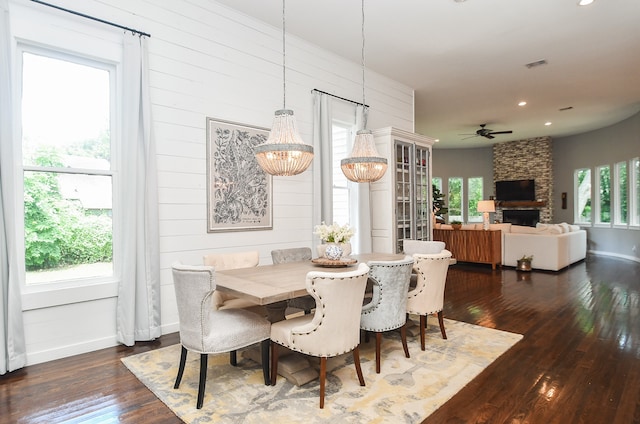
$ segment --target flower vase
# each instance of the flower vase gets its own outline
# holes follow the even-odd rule
[[[318,257],[323,258],[327,257],[326,251],[328,246],[338,246],[342,251],[341,257],[349,256],[351,253],[351,244],[347,242],[348,243],[334,243],[330,242],[328,243],[324,243],[317,246],[317,251]]]

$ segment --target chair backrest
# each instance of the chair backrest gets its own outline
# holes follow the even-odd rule
[[[297,262],[311,260],[312,258],[312,252],[310,248],[306,247],[301,247],[299,248],[279,249],[271,251],[272,260],[273,264],[276,264],[292,262]]]
[[[424,254],[437,254],[444,250],[446,246],[444,242],[440,241],[424,241],[420,240],[404,239],[403,242],[403,251],[405,255]]]
[[[292,329],[292,343],[302,352],[306,352],[312,355],[330,357],[351,351],[359,344],[360,334],[360,313],[368,276],[369,267],[364,263],[360,263],[356,270],[335,273],[314,271],[308,273],[306,279],[306,290],[316,299],[316,309],[312,321]]]
[[[259,263],[259,251],[247,251],[245,252],[224,253],[204,255],[203,259],[204,265],[213,267],[219,271],[242,268],[256,267]],[[215,292],[212,297],[212,304],[215,310],[222,308],[229,299],[233,299],[233,296],[219,292]]]
[[[181,343],[187,348],[203,351],[203,334],[208,333],[208,328],[204,328],[208,325],[209,312],[211,309],[210,298],[216,287],[214,267],[208,266],[197,266],[175,263],[172,267],[173,278],[179,318],[179,328]]]
[[[245,252],[238,252],[214,254],[205,255],[203,258],[204,265],[212,266],[217,270],[224,270],[254,267],[259,265],[259,251],[247,251]]]
[[[441,311],[444,303],[444,291],[448,269],[450,262],[451,254],[448,250],[444,250],[438,254],[414,254],[413,257],[415,261],[413,268],[417,275],[417,284],[415,288],[408,293],[407,312],[414,313],[422,315],[434,313]]]
[[[409,255],[402,259],[393,261],[371,261],[367,263],[370,269],[369,278],[373,283],[373,292],[371,302],[362,307],[361,318],[361,328],[370,331],[386,331],[399,328],[406,323],[406,310],[409,286],[414,259]]]

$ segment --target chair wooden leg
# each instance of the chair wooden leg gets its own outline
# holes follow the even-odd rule
[[[202,408],[205,390],[208,361],[208,354],[201,354],[200,361],[200,374],[198,394],[197,401],[197,410]]]
[[[444,325],[443,317],[443,313],[444,312],[440,311],[438,313],[438,319],[441,332],[443,339],[447,339],[447,337]]]
[[[406,330],[406,322],[400,329],[402,343],[405,355],[406,358],[410,358],[410,356],[407,343]]]
[[[326,366],[327,358],[325,357],[320,357],[320,370],[319,374],[320,390],[319,397],[320,395],[320,408],[323,409],[324,407],[325,388],[326,378]]]
[[[271,385],[271,377],[269,373],[269,361],[270,357],[269,353],[270,347],[270,339],[266,339],[261,342],[261,359],[262,363],[264,380],[266,385]]]
[[[381,358],[380,360],[381,352],[381,347],[382,333],[380,332],[376,332],[375,348],[376,352],[376,373],[380,374],[381,370]]]
[[[230,351],[230,365],[235,366],[237,366],[237,351],[233,350],[235,351]]]
[[[277,377],[278,351],[278,347],[277,343],[272,342],[271,345],[271,385],[274,386],[276,385]]]
[[[420,332],[421,350],[425,352],[425,333],[426,329],[427,317],[426,315],[421,315],[420,318]]]
[[[353,351],[354,365],[355,365],[360,385],[361,386],[365,386],[365,382],[360,364],[359,347],[360,346],[356,346]]]
[[[181,346],[181,354],[178,373],[175,381],[174,388],[174,389],[178,389],[183,376],[187,355],[187,349],[183,346]]]

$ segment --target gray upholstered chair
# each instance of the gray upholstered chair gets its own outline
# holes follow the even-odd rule
[[[359,358],[360,314],[369,268],[366,264],[360,263],[357,269],[344,272],[327,272],[313,271],[308,273],[306,279],[306,288],[316,301],[315,313],[273,323],[271,329],[272,384],[276,385],[278,358],[278,345],[307,355],[320,357],[320,370],[319,374],[320,390],[320,408],[324,407],[327,358],[337,356],[352,351],[354,363],[361,387],[365,385]]]
[[[271,254],[273,263],[276,264],[304,261],[310,261],[312,258],[312,252],[310,248],[306,247],[302,247],[298,248],[293,248],[272,250]],[[305,314],[309,314],[314,307],[315,309],[315,299],[309,295],[288,300],[288,306],[303,310]]]
[[[270,384],[269,365],[270,321],[252,312],[242,309],[213,310],[210,299],[216,288],[214,268],[209,266],[191,266],[177,263],[173,265],[172,270],[179,317],[179,328],[181,348],[181,354],[178,372],[173,389],[178,389],[182,378],[188,350],[200,354],[200,365],[198,397],[196,406],[199,410],[202,406],[205,392],[208,354],[230,353],[230,363],[236,365],[236,350],[261,342],[262,365],[265,384]]]
[[[421,350],[425,351],[425,333],[427,316],[431,314],[437,314],[441,332],[443,339],[447,338],[444,326],[442,310],[444,303],[444,293],[447,274],[451,256],[451,252],[446,249],[437,254],[414,254],[413,257],[415,261],[413,269],[417,274],[417,283],[415,288],[408,292],[407,309],[407,314],[415,314],[420,316],[420,328]]]
[[[240,252],[213,254],[205,255],[203,258],[204,265],[213,267],[218,271],[233,269],[255,267],[259,264],[259,251],[247,251],[245,252]],[[215,309],[247,308],[257,313],[264,314],[263,308],[250,300],[238,298],[228,294],[217,291],[212,295],[212,304]]]
[[[402,259],[394,261],[371,261],[367,263],[370,269],[369,274],[369,279],[373,284],[372,301],[363,306],[361,313],[360,328],[365,331],[374,332],[376,337],[376,373],[380,373],[380,354],[382,333],[400,328],[403,348],[406,357],[410,358],[406,338],[406,311],[409,285],[414,259],[409,255]]]

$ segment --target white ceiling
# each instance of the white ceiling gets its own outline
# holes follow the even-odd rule
[[[597,0],[589,6],[579,7],[576,0],[365,0],[365,54],[366,67],[415,89],[415,131],[440,139],[437,148],[478,147],[500,142],[540,136],[558,137],[576,134],[614,124],[640,111],[640,0]],[[361,63],[361,0],[289,0],[286,4],[286,31],[357,63]],[[277,27],[282,28],[282,0],[216,0],[221,3]],[[513,134],[498,135],[492,140],[458,134],[473,134],[483,122],[494,131],[513,130]],[[545,59],[548,65],[528,69],[525,64]],[[527,107],[516,106],[519,100],[527,100]]]

